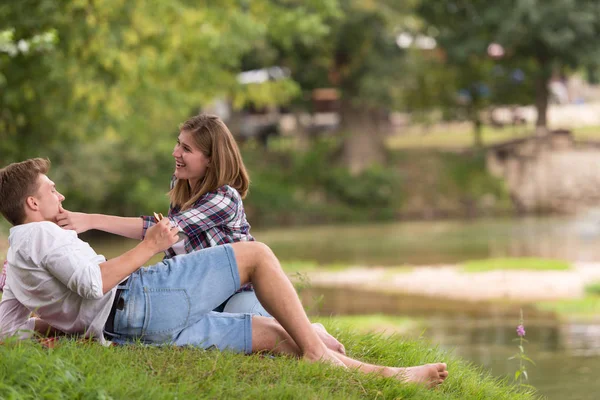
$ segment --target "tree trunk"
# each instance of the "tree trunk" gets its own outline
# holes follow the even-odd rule
[[[549,77],[547,73],[543,73],[537,78],[536,85],[536,100],[535,104],[537,112],[536,131],[537,136],[544,136],[547,132],[547,114],[549,95],[548,85],[549,83]]]
[[[479,149],[483,147],[482,134],[482,122],[480,118],[476,117],[473,122],[474,126],[474,145],[475,149]]]
[[[359,174],[367,168],[375,164],[383,164],[385,161],[385,151],[383,139],[383,134],[387,122],[384,117],[385,113],[379,110],[368,109],[364,107],[352,105],[349,101],[342,100],[340,103],[341,131],[345,136],[342,155],[344,163],[350,170],[352,174]]]

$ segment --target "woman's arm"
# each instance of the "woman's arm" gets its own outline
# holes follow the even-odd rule
[[[142,240],[143,220],[139,217],[121,217],[99,214],[90,214],[74,212],[64,210],[61,206],[61,211],[57,218],[57,224],[61,227],[65,229],[75,230],[78,234],[93,229],[99,230],[130,238]]]

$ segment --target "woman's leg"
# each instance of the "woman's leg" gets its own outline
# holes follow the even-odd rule
[[[400,367],[389,367],[370,364],[362,362],[341,354],[332,352],[331,354],[349,368],[356,369],[361,372],[369,374],[374,374],[386,377],[392,377],[404,382],[423,384],[429,387],[432,387],[441,383],[447,378],[448,374],[447,368],[445,363],[428,364],[419,366],[402,368]],[[302,351],[286,331],[274,320],[270,318],[264,318],[256,316],[252,318],[252,352],[259,352],[265,351],[289,355],[302,356]]]

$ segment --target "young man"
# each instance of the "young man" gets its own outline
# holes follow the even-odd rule
[[[432,386],[439,384],[449,375],[443,363],[406,368],[383,367],[359,362],[328,348],[310,323],[290,282],[281,269],[277,259],[266,245],[255,242],[245,242],[219,246],[179,256],[146,268],[139,268],[154,255],[170,247],[178,240],[177,231],[166,218],[149,230],[144,240],[133,249],[108,262],[72,231],[62,229],[55,224],[64,199],[48,176],[49,161],[37,158],[10,165],[0,170],[0,212],[12,225],[9,241],[7,282],[0,306],[0,338],[16,334],[25,339],[34,331],[45,333],[52,329],[71,334],[79,334],[105,341],[105,336],[118,341],[142,340],[147,343],[166,343],[233,350],[246,353],[264,351],[297,355],[309,361],[319,361],[412,382],[417,382]],[[247,314],[215,313],[211,311],[236,291],[240,285],[253,282],[259,300],[275,319]],[[30,318],[30,312],[35,312],[40,318]]]

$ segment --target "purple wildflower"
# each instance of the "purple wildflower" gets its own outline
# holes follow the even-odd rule
[[[516,329],[517,334],[520,338],[521,337],[525,336],[525,329],[523,325],[518,325],[518,327]]]

